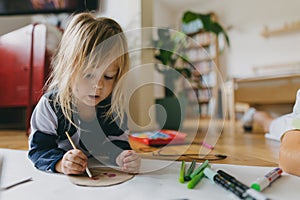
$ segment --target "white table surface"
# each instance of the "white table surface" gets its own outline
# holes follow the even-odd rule
[[[178,179],[181,163],[157,160],[143,160],[143,169],[148,172],[136,176],[132,179],[124,183],[118,185],[106,187],[87,187],[77,186],[71,183],[66,175],[48,173],[40,171],[34,168],[27,156],[27,151],[0,149],[0,153],[4,158],[1,182],[2,187],[27,177],[32,177],[33,181],[28,182],[0,192],[0,200],[42,200],[49,200],[70,199],[74,200],[81,199],[97,200],[102,199],[106,200],[111,199],[142,200],[157,200],[204,199],[208,200],[213,199],[237,199],[233,194],[205,178],[193,189],[187,189],[187,184],[178,183]],[[268,188],[262,192],[271,199],[286,199],[293,200],[300,199],[300,177],[295,176],[283,173],[282,177],[277,180]],[[262,176],[274,168],[266,167],[261,167],[245,166],[213,164],[212,168],[216,170],[223,169],[245,184],[250,185],[257,177]],[[153,171],[149,169],[159,169],[159,166],[166,166],[159,170]]]

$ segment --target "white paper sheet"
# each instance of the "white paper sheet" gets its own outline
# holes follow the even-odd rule
[[[2,177],[3,177],[2,184],[4,184],[30,176],[34,179],[32,181],[22,184],[8,190],[2,191],[0,195],[0,200],[15,200],[19,199],[26,200],[48,200],[71,199],[75,200],[80,199],[98,200],[103,199],[107,200],[111,199],[142,200],[155,200],[196,199],[194,200],[203,199],[237,199],[234,195],[205,178],[193,189],[187,189],[187,184],[180,184],[178,180],[181,162],[175,162],[156,160],[143,160],[142,166],[145,172],[122,184],[109,187],[104,187],[94,188],[77,186],[71,183],[65,175],[48,173],[35,169],[27,157],[27,152],[14,150],[0,149],[5,158]],[[291,200],[295,199],[299,199],[299,194],[300,177],[293,176],[285,173],[268,188],[263,191],[266,196],[276,200],[287,199]],[[229,165],[213,164],[212,168],[216,170],[221,169],[231,174],[244,183],[248,185],[258,177],[262,176],[274,168],[266,167],[240,166],[236,165]]]

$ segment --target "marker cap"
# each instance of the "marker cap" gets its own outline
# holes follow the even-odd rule
[[[254,182],[251,186],[251,188],[255,189],[257,191],[261,191],[261,188],[259,184],[255,183]]]
[[[215,172],[209,168],[205,168],[204,171],[205,176],[209,179],[214,182],[214,178],[217,174],[217,172]]]
[[[265,188],[269,186],[270,182],[267,178],[260,178],[256,180],[251,186],[251,188],[256,189],[254,190],[261,191],[265,189]]]

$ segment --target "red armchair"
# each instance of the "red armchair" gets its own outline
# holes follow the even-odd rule
[[[4,35],[0,37],[0,93],[1,91],[0,100],[0,108],[9,107],[26,107],[26,128],[29,128],[31,112],[34,107],[43,93],[43,87],[48,75],[50,59],[52,52],[47,52],[46,44],[47,38],[47,26],[44,24],[32,24]]]

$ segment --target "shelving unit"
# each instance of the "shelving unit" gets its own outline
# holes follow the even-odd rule
[[[218,38],[214,33],[208,32],[200,31],[192,34],[187,34],[190,38],[186,50],[186,54],[189,61],[189,65],[192,69],[192,74],[191,78],[192,90],[188,91],[188,92],[196,94],[198,100],[198,104],[200,109],[200,113],[201,117],[212,117],[213,113],[217,111],[216,104],[215,104],[218,98],[218,88],[217,67],[215,66],[219,66],[218,40]]]
[[[274,29],[271,29],[267,26],[266,25],[261,33],[262,36],[266,38],[277,35],[289,33],[298,31],[299,33],[300,29],[300,21],[294,21],[296,22],[286,23],[285,23],[282,27]]]

